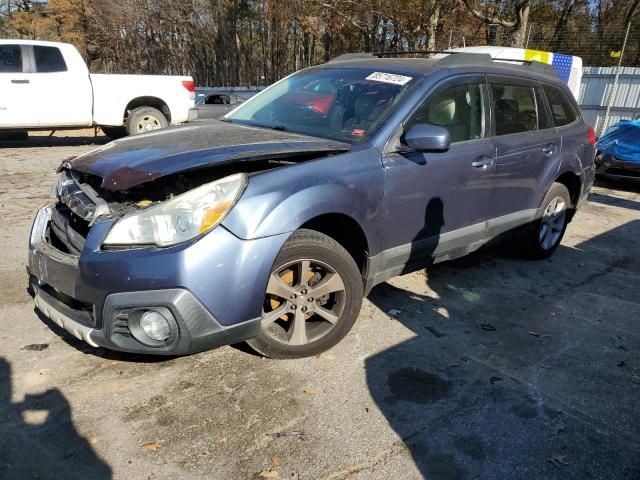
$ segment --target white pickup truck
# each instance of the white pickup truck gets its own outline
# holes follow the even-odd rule
[[[197,114],[194,108],[195,87],[192,77],[186,76],[127,75],[90,74],[82,57],[73,45],[61,43],[21,40],[0,40],[0,132],[9,130],[18,131],[42,129],[51,130],[82,127],[99,126],[107,135],[115,138],[165,127],[170,124],[179,124],[195,118]]]

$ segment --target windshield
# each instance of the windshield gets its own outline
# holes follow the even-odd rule
[[[224,117],[228,121],[283,130],[353,143],[359,143],[369,138],[390,114],[401,98],[416,81],[414,77],[362,68],[314,68],[297,73],[278,82],[251,99]]]

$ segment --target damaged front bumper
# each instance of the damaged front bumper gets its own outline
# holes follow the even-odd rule
[[[73,335],[91,345],[128,352],[162,354],[187,354],[241,341],[256,336],[260,327],[260,318],[270,267],[286,238],[282,235],[253,240],[241,240],[220,225],[199,239],[169,248],[154,247],[104,251],[101,245],[115,219],[98,220],[92,225],[79,255],[67,254],[51,244],[49,228],[54,205],[47,205],[39,210],[32,227],[29,243],[29,273],[36,307],[47,317]],[[169,338],[163,342],[148,342],[139,335],[135,320],[142,311],[157,311],[168,319],[172,330]]]

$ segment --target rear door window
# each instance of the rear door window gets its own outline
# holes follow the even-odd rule
[[[0,73],[20,73],[23,71],[22,64],[21,47],[18,45],[4,44],[6,45],[0,45]]]
[[[543,88],[551,110],[555,126],[560,127],[571,123],[577,119],[577,114],[570,99],[567,96],[562,90],[556,87],[545,85]]]
[[[35,57],[36,69],[38,73],[46,73],[63,72],[67,71],[67,67],[59,48],[46,46],[34,46],[33,48]]]
[[[492,83],[491,86],[493,101],[496,135],[503,135],[539,130],[538,113],[538,106],[536,101],[535,88],[522,85],[514,85],[498,83]]]

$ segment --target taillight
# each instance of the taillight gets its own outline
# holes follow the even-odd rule
[[[594,145],[596,144],[596,138],[595,129],[594,131],[593,127],[589,126],[587,134],[587,137],[589,144]]]
[[[184,80],[183,79],[182,84],[189,92],[195,92],[195,84],[193,80]]]

